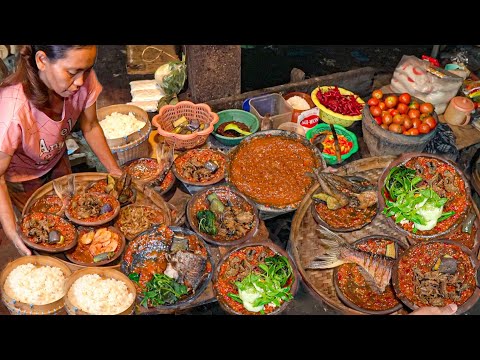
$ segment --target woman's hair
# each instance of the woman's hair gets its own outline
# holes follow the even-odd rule
[[[43,51],[51,62],[65,58],[67,52],[72,49],[85,47],[90,45],[24,45],[20,50],[17,59],[17,64],[15,72],[4,79],[0,84],[0,88],[21,83],[25,94],[27,98],[35,107],[40,109],[48,107],[49,102],[48,89],[39,76],[39,72],[35,58],[37,51]]]

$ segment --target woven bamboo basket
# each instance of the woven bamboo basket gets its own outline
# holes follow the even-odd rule
[[[151,130],[151,125],[148,114],[142,109],[134,105],[118,104],[101,108],[97,110],[97,116],[100,122],[107,116],[115,112],[127,115],[132,112],[139,121],[145,122],[145,126],[138,131],[121,138],[111,139],[107,139],[107,143],[109,146],[111,151],[117,158],[119,166],[131,160],[143,157],[148,157],[150,152],[148,140]]]
[[[72,272],[69,267],[59,260],[53,257],[36,255],[32,256],[26,256],[15,259],[7,264],[0,275],[0,279],[1,297],[2,301],[12,315],[48,315],[65,314],[64,305],[65,296],[49,304],[41,305],[28,304],[14,299],[8,295],[4,289],[5,281],[12,270],[21,265],[31,263],[38,266],[50,266],[60,268],[67,279],[70,276]]]
[[[135,307],[136,289],[134,284],[129,278],[119,271],[111,268],[91,267],[87,267],[71,274],[68,278],[65,283],[66,294],[65,295],[65,308],[68,315],[93,315],[87,312],[86,312],[74,305],[69,296],[69,291],[74,282],[83,276],[89,274],[98,274],[103,279],[113,279],[123,281],[127,287],[129,292],[134,295],[133,299],[134,299],[127,309],[115,315],[131,315],[134,313]]]
[[[324,248],[318,239],[317,224],[311,212],[312,201],[311,196],[318,188],[318,184],[315,184],[303,199],[293,218],[289,242],[289,250],[296,262],[299,271],[310,292],[338,313],[354,315],[359,315],[363,313],[346,306],[337,295],[334,285],[334,270],[307,270],[306,268],[314,258],[324,252]],[[392,237],[410,247],[413,243],[405,235],[389,224],[385,216],[379,212],[370,224],[358,230],[345,233],[337,232],[338,235],[350,243],[367,236],[378,235],[384,235]],[[355,161],[339,168],[337,175],[356,175],[364,177],[373,182],[377,182],[384,170],[396,157],[392,156],[381,156],[368,158]],[[477,228],[473,252],[478,251],[480,241],[478,228]],[[394,314],[406,314],[410,310],[404,306]],[[474,204],[477,217],[479,213]],[[477,227],[478,222],[474,221]]]

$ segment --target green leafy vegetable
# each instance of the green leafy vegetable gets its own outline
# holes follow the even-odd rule
[[[286,256],[276,255],[274,256],[265,258],[265,262],[258,265],[259,270],[254,271],[249,274],[240,282],[234,282],[239,291],[251,292],[255,292],[259,295],[252,304],[254,307],[263,306],[272,303],[279,307],[283,301],[288,301],[294,297],[290,292],[291,286],[286,284],[291,280],[293,281],[293,272]],[[234,300],[243,304],[243,300],[237,294],[229,293],[228,296]]]
[[[142,292],[143,298],[140,304],[145,307],[148,307],[149,301],[152,306],[165,305],[170,305],[176,303],[180,297],[188,293],[186,286],[178,283],[172,278],[164,274],[154,274],[153,278],[148,283],[147,281],[145,290]]]
[[[204,233],[211,235],[215,235],[219,232],[215,225],[215,215],[212,211],[208,210],[202,210],[198,212],[197,213],[197,218],[199,221],[199,230]]]
[[[134,273],[130,273],[128,276],[129,279],[137,283],[139,282],[140,275],[138,273],[132,272]]]

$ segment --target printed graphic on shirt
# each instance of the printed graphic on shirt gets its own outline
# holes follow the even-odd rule
[[[37,165],[42,165],[47,163],[61,151],[65,145],[65,138],[70,132],[72,128],[72,120],[70,117],[67,122],[68,127],[62,128],[60,135],[64,138],[60,142],[49,144],[42,138],[40,138],[39,143],[39,150],[40,148],[39,155],[41,161],[37,162]]]

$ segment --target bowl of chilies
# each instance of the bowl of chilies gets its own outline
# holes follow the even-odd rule
[[[362,111],[365,103],[359,96],[348,90],[335,86],[321,86],[314,89],[311,94],[312,100],[319,109],[319,117],[324,123],[340,125],[346,127],[351,126],[354,122],[362,119]]]
[[[321,123],[306,132],[306,138],[313,144],[322,149],[322,155],[328,165],[333,165],[337,164],[337,160],[335,150],[334,138],[329,125],[327,124]],[[335,130],[339,141],[342,162],[358,151],[359,147],[357,138],[355,134],[339,125],[334,125]]]

